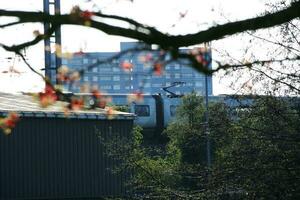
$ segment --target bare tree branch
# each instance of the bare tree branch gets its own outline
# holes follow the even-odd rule
[[[53,25],[45,34],[40,34],[38,35],[32,40],[21,44],[9,46],[2,44],[0,44],[4,49],[8,51],[12,51],[20,55],[20,50],[24,49],[25,48],[36,44],[46,38],[49,38],[53,33],[57,27],[58,26]]]
[[[100,13],[96,13],[96,16],[113,19],[117,19],[121,21],[126,22],[134,26],[138,26],[143,28],[143,30],[137,29],[124,28],[100,22],[95,19],[90,19],[90,26],[111,35],[117,35],[139,40],[149,44],[157,44],[166,49],[170,49],[199,44],[216,40],[238,33],[250,30],[256,30],[271,27],[285,23],[297,18],[300,17],[300,1],[294,2],[288,7],[280,11],[249,19],[224,24],[215,26],[203,31],[199,31],[198,33],[192,34],[172,36],[162,33],[154,28],[143,25],[133,20],[118,16],[110,15],[105,15]],[[59,25],[68,24],[79,25],[83,26],[85,21],[80,15],[72,13],[67,15],[50,15],[39,12],[30,12],[14,11],[0,10],[0,16],[7,16],[18,17],[21,22],[45,22]]]
[[[252,34],[252,33],[248,31],[247,34],[248,34],[255,38],[259,39],[263,41],[265,41],[269,43],[277,45],[285,48],[289,50],[293,50],[299,53],[300,53],[300,50],[292,47],[290,46],[285,45],[282,43],[275,41],[277,42],[268,39],[266,38],[260,37],[262,36],[258,36],[254,34]]]
[[[219,66],[215,69],[211,70],[210,74],[211,73],[216,72],[222,69],[224,70],[232,68],[236,69],[239,68],[246,67],[250,68],[254,65],[264,65],[268,63],[281,63],[287,61],[295,61],[300,60],[300,56],[297,56],[293,58],[288,58],[288,57],[283,59],[273,60],[275,59],[267,60],[257,60],[252,62],[248,62],[244,63],[240,62],[240,64],[228,64],[222,65],[219,61],[215,61],[218,65]]]

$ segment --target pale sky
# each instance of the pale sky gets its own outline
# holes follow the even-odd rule
[[[157,27],[158,29],[171,34],[184,34],[203,30],[213,25],[225,23],[229,20],[234,21],[256,16],[265,10],[264,4],[267,0],[184,0],[134,0],[134,4],[127,0],[94,0],[97,4],[103,13],[120,15],[135,19],[146,24]],[[114,36],[108,36],[94,29],[71,26],[62,26],[62,41],[63,49],[69,51],[77,51],[81,48],[87,52],[119,51],[119,41],[132,41],[128,39]],[[13,65],[15,69],[21,72],[21,74],[7,74],[0,73],[0,91],[9,92],[32,91],[39,91],[43,86],[39,77],[31,72],[14,54],[6,52],[0,48],[0,71],[4,71]],[[28,24],[0,30],[0,42],[6,44],[20,43],[33,38],[33,30],[38,30],[43,31],[43,27],[38,24]],[[0,0],[0,8],[14,10],[42,10],[42,6],[43,0]],[[28,49],[26,53],[29,62],[37,69],[44,68],[43,43],[42,43]],[[243,47],[242,42],[229,38],[211,43],[213,47],[219,49],[228,49],[238,54],[239,49]],[[61,0],[61,13],[68,13],[74,5],[80,5],[81,8],[90,10],[94,9],[93,4],[84,0]],[[219,78],[215,78],[213,84],[213,94],[231,93],[230,89],[224,86],[227,81],[219,82]],[[186,13],[186,17],[179,20],[179,13]],[[0,18],[0,23],[6,23],[8,18]],[[175,27],[171,26],[176,23]]]

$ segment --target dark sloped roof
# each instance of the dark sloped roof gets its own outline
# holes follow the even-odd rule
[[[39,101],[35,100],[33,96],[21,94],[15,94],[1,93],[0,91],[0,115],[6,115],[10,112],[16,112],[25,117],[51,117],[51,118],[55,117],[62,118],[79,118],[102,119],[107,119],[107,110],[98,108],[99,109],[88,110],[72,111],[66,116],[63,108],[68,104],[66,102],[58,101],[53,105],[44,108],[40,106]],[[112,119],[133,119],[135,115],[134,114],[116,111],[114,111]]]

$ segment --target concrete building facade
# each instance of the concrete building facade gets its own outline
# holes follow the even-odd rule
[[[75,92],[80,92],[79,86],[85,83],[89,83],[91,85],[96,85],[101,91],[109,93],[131,93],[139,91],[148,94],[168,94],[161,88],[168,87],[180,82],[177,86],[171,87],[168,89],[174,93],[180,95],[194,91],[203,95],[205,94],[205,75],[198,72],[190,67],[187,61],[184,60],[171,62],[164,66],[162,74],[160,75],[153,73],[153,66],[140,62],[140,56],[145,52],[139,52],[135,53],[131,52],[119,56],[115,59],[111,59],[119,53],[143,44],[142,43],[132,42],[122,42],[120,45],[120,52],[92,52],[74,55],[71,59],[62,59],[62,64],[67,66],[72,69],[77,70],[93,65],[96,65],[89,70],[86,70],[82,76],[79,84],[75,84],[71,87],[65,89]],[[121,63],[125,61],[131,63],[133,67],[129,70],[125,70],[121,67]],[[208,75],[208,94],[212,96],[212,77]],[[211,52],[207,52],[207,56],[211,58]],[[110,59],[108,62],[101,62],[108,59]],[[51,57],[54,61],[54,56]],[[102,64],[96,64],[100,62]]]

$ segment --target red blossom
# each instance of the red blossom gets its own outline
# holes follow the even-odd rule
[[[18,114],[14,113],[10,113],[6,119],[5,121],[4,119],[4,124],[9,128],[14,128],[16,124],[16,123],[19,119],[19,118]]]
[[[84,19],[86,21],[90,21],[92,17],[93,15],[94,17],[94,13],[90,11],[86,10],[81,12],[80,13],[80,17]]]
[[[162,75],[162,71],[163,65],[162,63],[155,63],[153,67],[153,68],[155,75],[159,76]]]
[[[123,61],[121,64],[122,69],[125,71],[129,71],[133,68],[133,64],[131,62],[127,61]]]
[[[19,120],[19,116],[18,114],[13,112],[14,113],[10,113],[6,118],[0,119],[0,127],[4,132],[4,133],[8,135],[9,134],[10,134],[12,129],[16,126],[16,124]]]
[[[84,104],[84,103],[83,99],[72,99],[71,101],[70,108],[73,110],[79,110],[83,108]]]
[[[4,121],[5,126],[10,128],[14,128],[16,124],[16,121],[15,121],[11,119],[8,119]]]
[[[17,113],[13,112],[9,114],[9,118],[15,121],[18,121],[19,119],[19,115]]]
[[[46,85],[44,94],[43,92],[39,93],[39,100],[42,107],[46,107],[56,102],[57,100],[57,96],[55,91],[51,85],[47,84]]]

